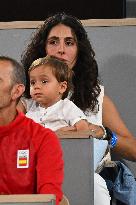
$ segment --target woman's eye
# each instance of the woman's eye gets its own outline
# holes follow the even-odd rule
[[[74,45],[75,42],[73,41],[67,40],[69,41],[67,41],[64,43],[68,46],[70,46]]]
[[[55,40],[51,40],[47,42],[49,43],[47,44],[52,45],[57,45],[58,42]]]

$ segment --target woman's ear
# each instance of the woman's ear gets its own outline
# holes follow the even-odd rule
[[[17,84],[15,85],[14,85],[12,89],[11,94],[13,100],[17,100],[20,96],[21,98],[21,96],[24,92],[25,90],[25,86],[22,84]]]
[[[67,82],[65,81],[61,82],[60,83],[60,89],[59,93],[62,94],[66,91],[67,87]]]

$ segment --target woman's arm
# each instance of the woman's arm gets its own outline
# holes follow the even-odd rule
[[[136,139],[128,129],[121,118],[114,104],[111,99],[107,96],[104,96],[103,107],[103,125],[110,128],[111,130],[117,134],[118,138],[117,144],[113,150],[113,151],[121,157],[124,158],[134,161],[136,161]]]

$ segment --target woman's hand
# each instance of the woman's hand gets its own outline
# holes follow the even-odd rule
[[[89,129],[91,132],[93,137],[100,139],[102,139],[105,134],[104,128],[101,126],[96,125],[91,123],[88,123]]]

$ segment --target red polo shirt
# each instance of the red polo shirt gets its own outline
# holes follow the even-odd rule
[[[58,139],[54,132],[49,129],[43,127],[32,120],[26,117],[23,113],[19,113],[15,120],[9,124],[5,126],[0,126],[0,194],[48,194],[55,194],[57,199],[57,205],[62,197],[63,167],[62,150]]]

